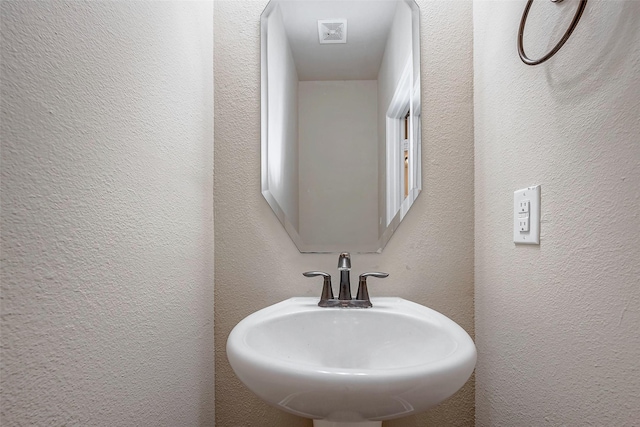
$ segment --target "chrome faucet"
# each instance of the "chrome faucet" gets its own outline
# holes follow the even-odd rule
[[[349,253],[345,252],[340,254],[338,262],[338,269],[340,273],[340,286],[338,299],[334,298],[331,282],[331,276],[327,273],[319,271],[310,271],[302,274],[306,277],[323,276],[323,288],[321,298],[317,306],[324,307],[367,308],[372,307],[367,288],[367,277],[386,278],[389,273],[375,272],[370,272],[364,273],[359,276],[359,285],[356,299],[352,298],[350,282],[351,259]]]

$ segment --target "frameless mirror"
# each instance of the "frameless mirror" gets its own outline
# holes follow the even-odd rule
[[[419,39],[419,9],[413,0],[270,0],[261,17],[261,192],[301,252],[381,252],[421,191],[421,117]]]

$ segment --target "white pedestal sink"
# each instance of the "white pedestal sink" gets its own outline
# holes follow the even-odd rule
[[[424,306],[399,298],[372,298],[373,307],[365,309],[347,308],[319,308],[316,299],[304,297],[286,300],[249,315],[232,330],[227,343],[227,356],[238,378],[250,389],[269,404],[288,412],[313,419],[315,427],[335,427],[343,425],[354,427],[372,427],[381,425],[381,421],[406,416],[429,409],[452,395],[464,385],[475,368],[476,350],[473,341],[461,327],[445,316]]]

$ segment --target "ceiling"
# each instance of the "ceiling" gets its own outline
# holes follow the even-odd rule
[[[387,38],[398,4],[404,4],[403,0],[285,0],[279,2],[287,36],[296,66],[299,80],[376,80],[383,56]],[[343,18],[347,19],[347,44],[319,44],[317,20]]]

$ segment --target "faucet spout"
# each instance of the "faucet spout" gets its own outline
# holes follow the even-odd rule
[[[346,252],[340,254],[338,264],[338,269],[340,272],[340,282],[339,295],[338,299],[342,302],[343,301],[351,301],[352,297],[351,292],[350,277],[351,263],[350,254]]]

